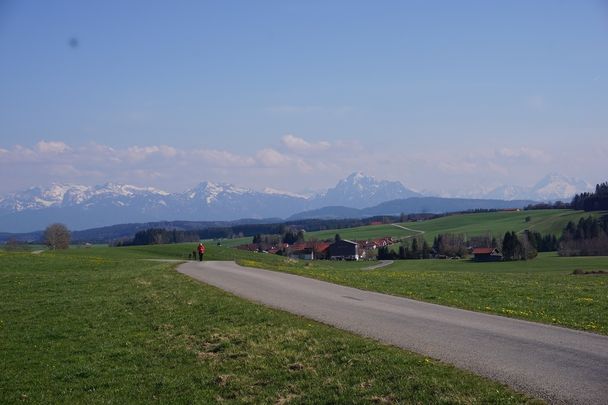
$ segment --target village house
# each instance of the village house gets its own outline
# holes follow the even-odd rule
[[[381,247],[389,246],[395,243],[392,237],[384,237],[382,238],[378,238],[369,240],[357,241],[361,253],[368,251],[377,249]]]
[[[335,242],[329,246],[329,258],[333,260],[358,260],[362,257],[359,251],[359,246],[357,242],[342,239]]]
[[[497,248],[487,247],[483,247],[479,248],[474,248],[472,251],[474,261],[484,262],[488,262],[501,261],[503,258],[502,254],[498,250]]]
[[[298,259],[307,260],[323,259],[327,257],[327,253],[331,243],[324,242],[312,241],[305,242],[297,243],[291,245],[287,245],[286,249],[289,257]]]

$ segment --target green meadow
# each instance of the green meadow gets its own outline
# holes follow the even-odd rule
[[[201,403],[457,403],[468,404],[537,402],[501,385],[436,361],[295,316],[248,302],[177,273],[174,264],[141,259],[185,258],[192,245],[120,248],[94,247],[38,254],[0,252],[0,375],[0,403]],[[253,261],[271,266],[282,266],[284,259],[209,245],[207,259]],[[354,264],[336,267],[335,271],[356,271]]]
[[[491,234],[499,240],[508,231],[522,232],[526,229],[537,231],[543,234],[552,234],[559,236],[566,225],[569,221],[577,222],[581,217],[586,217],[590,215],[598,216],[606,213],[588,213],[583,211],[565,210],[531,210],[529,211],[506,211],[479,213],[456,214],[425,221],[409,222],[397,224],[416,231],[407,230],[390,224],[382,225],[373,225],[361,227],[311,232],[307,234],[308,238],[313,237],[324,239],[333,238],[337,232],[344,239],[360,240],[390,236],[400,238],[412,236],[423,233],[426,240],[430,243],[438,233],[451,233],[464,234],[468,236]],[[529,216],[529,221],[525,220]]]

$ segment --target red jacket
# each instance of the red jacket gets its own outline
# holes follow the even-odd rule
[[[203,244],[199,244],[198,248],[198,252],[204,254],[205,252],[205,246]]]

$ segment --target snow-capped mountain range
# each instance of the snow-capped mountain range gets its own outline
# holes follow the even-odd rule
[[[424,191],[422,194],[447,198],[466,198],[512,200],[532,200],[541,202],[558,201],[569,202],[575,194],[594,190],[592,185],[583,180],[553,173],[544,177],[532,186],[508,185],[500,185],[496,187],[481,187],[465,190],[445,190],[437,192],[431,191]]]
[[[167,220],[231,220],[243,218],[285,218],[302,211],[331,206],[342,206],[354,208],[365,208],[388,201],[422,196],[421,194],[407,188],[397,181],[378,180],[359,172],[352,174],[327,191],[309,196],[304,196],[272,189],[257,191],[223,183],[204,182],[182,193],[170,193],[150,187],[140,187],[110,183],[94,187],[79,185],[53,184],[48,187],[34,187],[22,192],[0,198],[0,231],[15,232],[25,232],[42,229],[51,222],[62,222],[72,229],[82,229],[113,224]],[[592,186],[582,181],[557,175],[549,175],[532,187],[502,186],[474,197],[509,200],[520,199],[543,201],[560,199],[566,201],[576,193],[590,190]]]
[[[501,186],[494,189],[482,196],[485,198],[489,198],[509,200],[520,199],[530,199],[540,201],[554,201],[561,200],[567,203],[575,194],[593,190],[593,186],[582,180],[553,173],[546,176],[532,186],[528,187],[509,185]]]

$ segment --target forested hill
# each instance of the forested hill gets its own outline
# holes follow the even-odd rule
[[[596,185],[595,192],[576,194],[572,201],[571,205],[572,209],[590,211],[601,211],[608,210],[608,182],[606,182]]]

